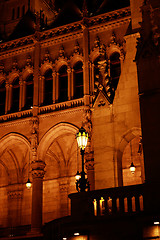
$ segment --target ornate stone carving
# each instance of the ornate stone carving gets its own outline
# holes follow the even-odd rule
[[[31,146],[33,157],[33,161],[35,161],[37,157],[37,153],[38,141],[38,137],[39,125],[39,121],[38,117],[32,117],[31,124],[32,124],[31,129]]]
[[[23,195],[23,191],[21,190],[14,190],[12,191],[8,191],[8,198],[9,200],[14,199],[22,199]]]
[[[44,169],[46,164],[45,163],[45,162],[38,160],[40,161],[36,160],[38,161],[32,161],[31,165],[32,169],[32,178],[43,178],[45,173]]]

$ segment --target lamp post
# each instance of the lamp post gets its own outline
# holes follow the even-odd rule
[[[86,176],[86,174],[84,170],[84,156],[85,148],[87,145],[88,138],[88,134],[84,128],[82,126],[79,130],[79,131],[76,135],[77,142],[78,144],[79,149],[80,147],[80,151],[82,158],[82,170],[80,174],[78,170],[76,176],[76,188],[78,192],[86,192],[84,191],[89,190],[89,184],[88,179],[84,176]]]

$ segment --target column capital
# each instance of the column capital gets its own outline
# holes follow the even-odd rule
[[[32,169],[32,176],[33,180],[35,178],[41,178],[41,180],[44,176],[45,172],[46,171],[38,169],[34,169],[33,171]]]

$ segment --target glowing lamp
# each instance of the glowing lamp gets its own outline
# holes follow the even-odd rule
[[[80,131],[76,134],[77,144],[78,142],[78,147],[83,150],[84,150],[87,145],[88,138],[88,134],[82,126],[79,130]]]
[[[78,181],[81,177],[81,176],[78,170],[75,177],[75,179]]]
[[[133,175],[135,172],[136,167],[134,166],[133,161],[130,166],[130,170]]]
[[[27,189],[30,189],[32,184],[31,183],[28,177],[28,182],[27,180],[26,185]]]

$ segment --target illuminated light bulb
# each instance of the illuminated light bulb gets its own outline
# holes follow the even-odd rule
[[[81,178],[79,171],[77,171],[75,178],[77,181]]]
[[[27,189],[30,189],[32,184],[31,183],[28,177],[28,182],[27,180],[26,185]]]
[[[130,170],[133,175],[135,172],[136,167],[134,166],[133,161],[130,166]]]
[[[79,236],[81,234],[77,233],[74,233],[74,236]]]

